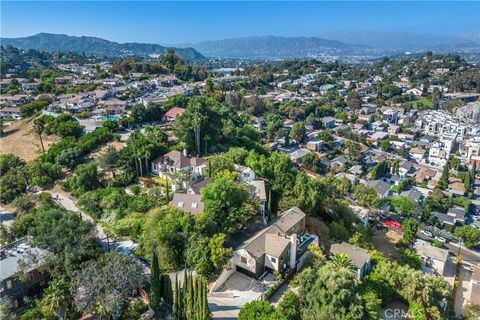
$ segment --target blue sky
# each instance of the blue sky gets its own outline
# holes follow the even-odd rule
[[[480,1],[465,2],[429,1],[415,2],[379,1],[367,2],[363,1],[275,2],[253,2],[219,1],[215,2],[187,1],[174,2],[154,1],[143,2],[115,1],[58,1],[48,2],[7,1],[1,0],[1,37],[27,36],[42,32],[95,36],[118,42],[145,42],[166,44],[183,43],[256,35],[301,36],[321,36],[322,33],[334,31],[376,31],[451,34],[480,29]]]

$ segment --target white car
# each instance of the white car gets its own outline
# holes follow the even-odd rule
[[[471,218],[476,221],[479,221],[480,220],[480,216],[478,215],[472,215]]]
[[[426,236],[431,237],[433,237],[433,235],[430,231],[422,230],[421,229],[421,233]]]
[[[436,239],[434,240],[437,240],[443,243],[446,243],[447,241],[445,238],[438,236],[434,238]]]

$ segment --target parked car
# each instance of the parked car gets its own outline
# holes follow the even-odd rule
[[[437,240],[443,243],[446,243],[447,241],[445,238],[438,236],[434,238],[436,239],[434,240]]]
[[[425,230],[421,230],[421,233],[426,236],[431,237],[433,237],[433,234],[429,231]]]

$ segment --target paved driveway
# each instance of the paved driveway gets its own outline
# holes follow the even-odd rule
[[[471,294],[470,285],[470,280],[472,276],[472,272],[464,265],[462,265],[460,270],[459,277],[459,285],[456,292],[455,301],[455,312],[456,316],[460,316],[463,312],[463,307],[465,302],[469,299]]]
[[[258,299],[265,290],[265,286],[258,281],[243,274],[238,272],[234,272],[218,292],[210,293],[208,297],[209,308],[212,313],[212,318],[215,319],[225,320],[230,319],[237,319],[240,309],[247,303]]]

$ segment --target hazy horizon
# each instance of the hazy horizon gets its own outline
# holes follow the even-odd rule
[[[1,37],[12,38],[30,36],[41,32],[82,36],[93,36],[117,42],[140,42],[172,45],[194,43],[202,41],[255,36],[318,37],[330,32],[379,32],[447,35],[455,35],[480,29],[480,10],[480,2],[448,2],[444,1],[408,2],[387,1],[383,2],[344,1],[336,2],[198,2],[130,2],[126,1],[90,2],[62,1],[45,2],[41,1],[1,1]]]

